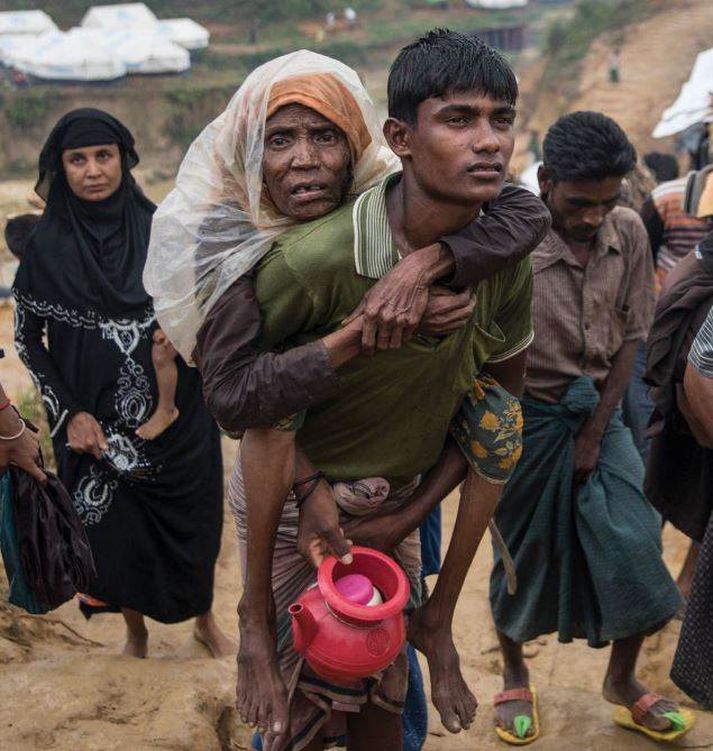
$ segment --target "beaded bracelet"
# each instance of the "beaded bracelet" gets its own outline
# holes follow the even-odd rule
[[[18,433],[12,436],[4,436],[0,435],[0,440],[5,441],[12,441],[17,439],[22,436],[25,431],[27,427],[26,423],[23,419],[18,417],[21,424],[21,427]]]

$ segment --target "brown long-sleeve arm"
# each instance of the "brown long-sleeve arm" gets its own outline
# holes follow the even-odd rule
[[[203,376],[203,393],[210,411],[221,426],[231,432],[239,432],[251,427],[267,427],[326,398],[333,392],[336,383],[336,374],[322,340],[280,353],[267,353],[259,351],[257,344],[262,325],[260,309],[256,299],[253,278],[246,275],[232,285],[210,311],[198,333],[196,347],[193,356]]]
[[[448,246],[453,255],[455,264],[453,276],[448,280],[452,286],[461,287],[472,285],[501,271],[505,268],[522,260],[534,250],[544,238],[551,226],[551,216],[543,201],[528,190],[514,185],[506,184],[497,199],[491,203],[481,218],[454,234],[440,239]]]

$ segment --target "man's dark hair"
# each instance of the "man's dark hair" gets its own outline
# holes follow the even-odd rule
[[[473,91],[514,106],[518,95],[518,87],[515,75],[509,64],[501,54],[475,35],[453,32],[446,29],[436,29],[401,50],[390,68],[388,83],[388,116],[416,125],[418,104],[430,98],[441,97],[451,92]]]
[[[636,161],[636,151],[623,130],[614,120],[598,112],[578,111],[561,117],[549,128],[543,143],[543,164],[550,172],[554,181],[601,180],[612,177],[624,177],[634,168]]]
[[[676,179],[679,175],[678,161],[674,155],[658,152],[649,152],[643,158],[644,163],[653,173],[657,182],[663,182]]]
[[[8,219],[5,228],[4,234],[6,243],[11,252],[21,261],[25,252],[29,240],[36,226],[41,219],[40,215],[32,213],[25,213]]]

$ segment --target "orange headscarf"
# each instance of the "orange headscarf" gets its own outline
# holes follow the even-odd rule
[[[210,308],[236,280],[251,270],[269,250],[274,239],[298,222],[278,212],[265,188],[263,169],[265,124],[269,116],[288,104],[301,104],[321,114],[345,134],[352,159],[352,180],[349,197],[361,194],[399,167],[397,157],[386,147],[377,110],[355,71],[337,60],[306,50],[299,50],[267,62],[250,73],[223,112],[203,130],[190,147],[180,167],[174,190],[166,197],[154,216],[144,280],[163,330],[188,362],[195,346],[197,332]]]
[[[317,112],[334,124],[344,133],[348,141],[353,165],[357,163],[372,140],[359,106],[349,90],[334,76],[327,73],[322,74],[300,75],[277,81],[271,88],[267,108],[266,118],[270,117],[281,108],[291,104],[300,104]]]

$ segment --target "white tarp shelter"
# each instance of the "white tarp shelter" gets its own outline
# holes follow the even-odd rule
[[[38,35],[49,30],[56,30],[57,26],[46,12],[39,10],[30,10],[26,11],[8,11],[0,12],[0,36],[11,34],[12,35]]]
[[[51,24],[48,29],[34,33],[12,33],[0,34],[0,63],[43,80],[68,81],[107,81],[117,79],[127,74],[160,74],[185,72],[191,65],[189,49],[198,49],[208,46],[209,31],[189,18],[159,20],[144,3],[126,3],[91,7],[87,12],[80,26],[65,32],[58,30],[49,17],[38,11]],[[0,13],[0,25],[4,16],[23,16],[27,13]],[[23,28],[30,28],[26,21]],[[38,23],[34,28],[41,29]]]
[[[180,73],[189,69],[191,65],[190,54],[186,49],[173,43],[161,35],[155,30],[126,29],[107,33],[106,41],[110,47],[123,62],[129,74],[147,74]]]
[[[25,34],[8,34],[0,36],[0,64],[10,67],[15,67],[15,61],[27,59],[36,43],[37,37],[33,35]]]
[[[154,26],[157,21],[155,14],[143,3],[125,3],[120,4],[93,6],[87,11],[80,24],[83,28],[100,28],[108,30],[124,29],[128,27],[137,27],[148,29]]]
[[[538,196],[540,195],[540,189],[538,177],[539,166],[543,165],[541,161],[536,161],[525,169],[518,177],[519,184],[531,192]]]
[[[116,79],[126,75],[127,69],[121,59],[93,30],[74,28],[68,32],[54,31],[48,32],[36,38],[34,44],[28,49],[24,50],[20,59],[16,58],[10,63],[16,68],[39,79],[62,81],[107,81]]]
[[[528,0],[465,0],[467,5],[474,8],[500,10],[526,7],[528,4]]]
[[[177,18],[173,19],[160,19],[158,22],[158,31],[172,42],[181,46],[188,50],[194,50],[206,48],[209,44],[210,33],[206,28],[189,18]]]
[[[0,37],[0,61],[8,67],[12,67],[22,71],[26,71],[34,57],[36,50],[45,45],[50,46],[63,37],[64,33],[58,29],[54,29],[39,35],[5,35]]]
[[[684,83],[675,102],[664,111],[659,122],[653,132],[653,137],[662,138],[676,134],[701,121],[713,122],[713,48],[700,53],[697,57],[688,80]]]

